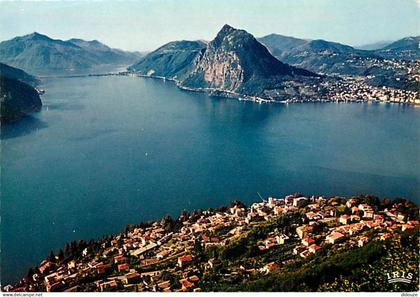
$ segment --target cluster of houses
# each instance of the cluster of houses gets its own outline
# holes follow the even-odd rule
[[[419,221],[415,220],[411,220],[401,213],[395,207],[391,209],[378,212],[374,207],[366,203],[362,203],[361,199],[357,198],[348,199],[345,204],[345,213],[339,215],[338,207],[343,209],[344,205],[338,205],[337,202],[329,203],[322,197],[315,198],[297,197],[289,196],[284,199],[279,199],[269,198],[267,206],[273,208],[273,213],[279,214],[284,213],[305,207],[307,211],[302,219],[305,223],[296,227],[294,237],[298,237],[298,241],[294,240],[293,236],[285,234],[270,234],[259,248],[263,250],[274,248],[278,245],[283,245],[290,241],[295,242],[293,254],[305,258],[311,255],[319,253],[322,249],[329,248],[333,245],[345,243],[356,246],[361,247],[370,241],[375,239],[384,240],[393,236],[396,231],[414,229],[419,225]],[[367,236],[370,230],[374,230],[375,236]],[[328,228],[315,228],[321,224]],[[263,207],[261,203],[252,205],[255,206]]]
[[[365,78],[357,77],[347,77],[340,81],[326,82],[323,84],[329,89],[328,95],[329,101],[340,102],[362,102],[369,101],[374,102],[391,103],[420,104],[420,99],[418,91],[413,91],[388,87],[384,86],[380,87],[373,86],[367,83]],[[417,77],[417,83],[420,83],[420,81]],[[368,77],[369,80],[374,77]]]
[[[298,195],[290,195],[283,198],[270,198],[254,204],[247,208],[236,204],[225,211],[202,211],[199,217],[193,220],[184,220],[178,230],[166,231],[165,225],[161,220],[144,227],[138,227],[112,238],[108,243],[104,243],[100,253],[93,254],[85,248],[79,258],[64,262],[50,259],[42,262],[35,273],[15,286],[5,286],[3,290],[14,291],[78,291],[82,290],[99,291],[200,291],[200,280],[205,270],[210,270],[221,264],[219,259],[204,259],[197,257],[195,249],[197,244],[204,250],[212,246],[221,246],[226,245],[237,237],[262,222],[272,220],[289,213],[298,213],[300,218],[298,223],[293,224],[288,232],[277,230],[269,233],[265,239],[258,242],[258,249],[262,252],[274,250],[286,245],[291,245],[290,262],[294,257],[307,258],[333,246],[347,245],[360,247],[372,240],[383,240],[393,236],[395,232],[418,228],[419,222],[407,217],[399,211],[398,205],[380,211],[373,205],[369,205],[357,197],[339,202],[321,197],[302,197]],[[282,263],[271,262],[257,267],[240,267],[243,271],[251,274],[260,273],[266,274],[281,268]]]

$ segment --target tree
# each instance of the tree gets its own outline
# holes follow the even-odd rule
[[[30,280],[35,273],[35,271],[34,267],[32,267],[28,270],[27,277],[29,280]]]
[[[237,200],[235,200],[231,202],[230,207],[231,208],[235,207],[235,206],[239,208],[245,208],[245,209],[247,208],[245,204],[241,201]]]
[[[62,249],[59,250],[58,258],[60,261],[64,259],[65,258],[64,253]]]
[[[49,261],[54,262],[56,261],[55,256],[53,251],[51,249],[50,254],[48,258]]]
[[[363,202],[368,204],[370,205],[379,206],[381,201],[380,200],[379,198],[373,195],[365,195],[363,198]]]

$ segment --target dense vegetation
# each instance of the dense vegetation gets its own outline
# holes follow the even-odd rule
[[[21,81],[15,79],[11,79],[0,75],[0,118],[1,122],[12,122],[29,113],[40,110],[42,104],[38,92],[34,88],[27,84]]]
[[[241,263],[253,263],[252,257],[256,255],[250,251],[251,242],[247,243],[241,240],[221,250],[219,256],[223,261],[217,270],[205,274],[201,282],[201,286],[204,291],[336,291],[418,291],[418,272],[417,265],[419,261],[417,238],[417,234],[404,233],[399,240],[373,241],[361,248],[357,248],[329,256],[325,252],[306,260],[281,267],[279,271],[264,275],[258,274],[248,279],[239,275],[235,278],[224,278],[222,273],[225,268],[233,264],[232,262]],[[386,272],[394,271],[406,271],[414,272],[413,280],[411,284],[400,283],[388,284]],[[227,261],[226,251],[237,259]],[[284,254],[284,249],[280,255]]]

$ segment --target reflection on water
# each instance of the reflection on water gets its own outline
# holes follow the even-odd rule
[[[4,140],[19,137],[21,137],[48,127],[47,123],[33,116],[26,116],[16,122],[8,124],[1,125],[1,130],[0,139]]]
[[[69,102],[61,101],[63,102],[59,102],[46,104],[45,103],[43,109],[47,111],[52,110],[71,111],[83,110],[84,106],[83,104],[77,104]]]

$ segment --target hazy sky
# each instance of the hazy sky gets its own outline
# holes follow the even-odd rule
[[[97,39],[113,47],[129,50],[152,50],[168,41],[184,39],[202,39],[211,40],[222,26],[227,23],[235,27],[244,29],[258,37],[273,33],[305,38],[320,38],[355,45],[387,40],[394,40],[407,36],[420,35],[420,23],[419,0],[253,0],[149,0],[127,1],[4,1],[0,0],[0,41],[37,31],[53,38],[66,39],[76,37],[90,40]]]

